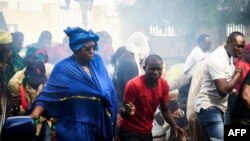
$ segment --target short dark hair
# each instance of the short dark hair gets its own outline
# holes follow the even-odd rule
[[[11,34],[12,36],[12,40],[14,41],[18,40],[16,39],[24,38],[24,34],[21,32],[15,32]]]
[[[243,34],[243,33],[237,31],[230,33],[230,34],[227,39],[227,43],[231,43],[232,41],[236,41],[236,36],[240,36],[245,37]]]
[[[162,64],[163,62],[162,58],[158,55],[154,54],[152,54],[148,56],[145,60],[145,65],[147,65],[150,61],[154,60],[155,61],[161,61]]]
[[[204,42],[206,37],[211,37],[209,35],[205,34],[201,34],[198,38],[198,43],[201,44],[199,43]]]
[[[46,30],[45,30],[41,32],[39,37],[38,42],[41,42],[45,39],[52,40],[52,35],[50,31]]]

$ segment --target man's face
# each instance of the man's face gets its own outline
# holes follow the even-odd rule
[[[243,36],[237,35],[239,36],[235,36],[235,41],[233,41],[230,43],[228,43],[228,51],[229,55],[234,57],[237,58],[241,56],[244,48],[245,46],[245,38]]]
[[[204,41],[200,44],[201,48],[203,48],[204,51],[206,51],[210,50],[211,46],[211,38],[209,37],[205,37]]]
[[[51,48],[52,44],[52,41],[48,38],[44,38],[40,43],[40,48],[44,48],[48,49]]]
[[[18,52],[22,49],[24,40],[21,36],[20,38],[19,38],[15,41],[13,43],[14,46]]]
[[[156,80],[155,81],[159,79],[161,77],[162,73],[163,65],[161,61],[159,60],[151,60],[149,61],[145,64],[144,69],[146,77],[152,80]]]

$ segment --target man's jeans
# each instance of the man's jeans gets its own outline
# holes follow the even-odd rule
[[[219,109],[215,107],[210,107],[207,109],[201,109],[199,114],[198,112],[197,115],[201,125],[203,126],[205,132],[206,138],[207,141],[211,141],[211,139],[215,139],[222,140],[224,139],[224,126],[223,121],[224,116],[223,112]]]

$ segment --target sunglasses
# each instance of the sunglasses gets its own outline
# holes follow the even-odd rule
[[[89,52],[92,50],[96,51],[94,50],[96,50],[96,45],[92,45],[88,46],[84,46],[83,49],[84,51]]]

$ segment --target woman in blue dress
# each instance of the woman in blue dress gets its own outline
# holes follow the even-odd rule
[[[78,27],[71,28],[69,27],[64,31],[69,38],[70,42],[70,47],[73,52],[73,55],[56,64],[45,87],[36,99],[34,103],[34,108],[31,114],[31,118],[39,118],[40,115],[57,118],[56,131],[56,137],[58,141],[112,141],[114,136],[115,124],[117,109],[117,98],[115,90],[111,80],[100,56],[94,52],[97,48],[97,42],[100,38],[90,30],[86,31]]]

